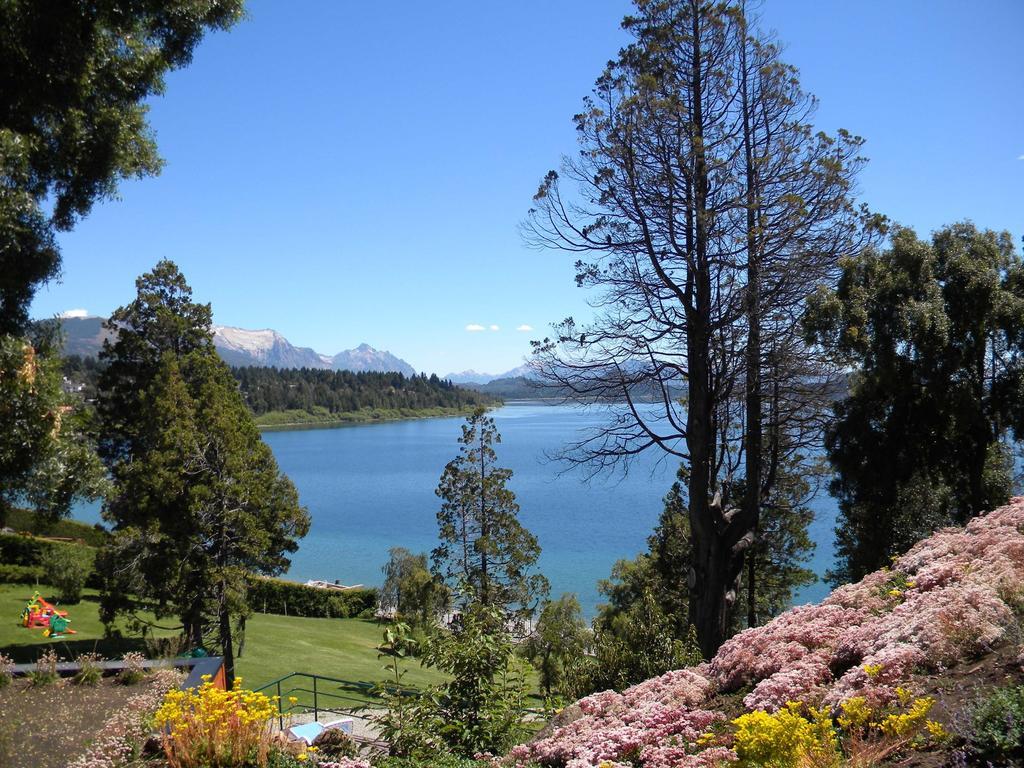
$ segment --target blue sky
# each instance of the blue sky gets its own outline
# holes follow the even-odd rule
[[[247,21],[202,43],[190,68],[170,75],[166,95],[152,102],[151,121],[167,166],[161,176],[123,184],[120,199],[99,205],[74,231],[62,236],[64,279],[41,290],[32,309],[37,318],[76,308],[103,315],[132,298],[135,277],[165,256],[179,263],[200,300],[213,302],[215,322],[249,328],[275,328],[296,344],[330,354],[364,341],[391,351],[423,370],[445,373],[471,368],[495,373],[518,365],[547,325],[568,315],[587,317],[586,297],[573,283],[572,256],[526,249],[517,231],[541,176],[576,148],[571,118],[604,64],[626,40],[618,24],[631,5],[607,0],[491,2],[375,3],[254,0]],[[875,209],[924,233],[960,218],[1013,233],[1019,248],[1024,226],[1024,64],[1019,53],[1024,11],[1020,0],[931,0],[843,3],[818,0],[765,0],[762,19],[786,45],[786,59],[800,68],[803,85],[821,100],[817,123],[825,131],[843,127],[866,138],[870,163],[861,177],[861,197]]]

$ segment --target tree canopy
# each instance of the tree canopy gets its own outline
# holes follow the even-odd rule
[[[835,421],[827,433],[827,453],[836,473],[830,489],[839,501],[838,565],[832,576],[835,582],[854,580],[879,567],[939,526],[962,523],[1003,503],[1009,498],[1012,476],[1008,442],[1020,437],[1024,419],[1021,388],[1024,375],[1024,267],[1008,233],[981,231],[967,222],[938,230],[927,243],[906,227],[895,230],[888,250],[868,249],[846,262],[837,289],[819,292],[807,317],[808,334],[852,368],[848,396],[835,404]]]
[[[153,175],[161,168],[154,135],[146,119],[146,100],[163,92],[166,72],[189,64],[195,47],[209,29],[227,29],[242,16],[242,0],[65,0],[59,3],[39,3],[32,0],[8,0],[0,5],[0,176],[4,180],[0,187],[0,333],[21,333],[28,320],[28,307],[37,288],[60,272],[60,254],[54,233],[71,229],[78,218],[87,214],[96,201],[114,197],[120,180]]]

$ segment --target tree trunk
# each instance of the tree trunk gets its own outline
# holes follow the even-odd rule
[[[747,343],[745,351],[745,402],[746,418],[744,519],[753,534],[755,546],[758,534],[762,493],[762,412],[761,379],[760,254],[758,249],[756,177],[752,146],[752,130],[749,108],[746,25],[744,13],[741,46],[741,85],[745,162],[746,210],[747,289],[746,294]],[[756,596],[757,567],[752,551],[747,570],[747,620],[749,628],[757,625]]]
[[[711,425],[713,406],[710,371],[712,294],[710,268],[708,256],[707,205],[709,182],[703,139],[702,82],[700,36],[700,14],[694,12],[692,26],[694,49],[691,77],[692,104],[691,109],[694,154],[693,195],[694,224],[692,277],[694,300],[688,309],[687,360],[688,365],[687,446],[691,461],[688,489],[694,560],[688,580],[690,591],[689,618],[696,631],[699,645],[706,658],[712,657],[727,636],[728,565],[723,550],[724,521],[720,520],[721,506],[711,502],[715,436]]]
[[[227,605],[226,586],[222,580],[220,587],[220,594],[218,602],[219,627],[226,682],[229,688],[233,685],[235,676],[233,644],[229,610]]]

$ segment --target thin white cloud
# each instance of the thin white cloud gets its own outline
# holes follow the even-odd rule
[[[1024,154],[1022,154],[1017,157],[1018,160],[1024,161]]]
[[[489,330],[492,331],[499,331],[500,327],[495,324],[493,324],[489,326]]]
[[[528,324],[520,324],[516,329],[517,331],[522,332],[529,332],[534,330],[533,327]]]
[[[465,326],[465,330],[469,332],[479,332],[487,330],[483,325],[473,323]]]
[[[76,308],[63,311],[58,314],[58,317],[63,319],[74,318],[85,318],[89,316],[87,310],[82,308]]]

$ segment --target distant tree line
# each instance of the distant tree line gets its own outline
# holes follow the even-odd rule
[[[422,374],[410,377],[396,372],[363,372],[248,367],[233,369],[233,375],[239,382],[243,396],[253,413],[258,416],[271,411],[294,410],[309,410],[315,407],[325,408],[331,413],[344,413],[368,408],[381,409],[468,408],[498,402],[493,397],[459,387],[437,376]]]
[[[304,369],[279,369],[271,367],[246,367],[231,369],[246,403],[255,416],[277,411],[325,409],[333,415],[368,409],[411,409],[452,408],[467,409],[495,404],[500,401],[495,396],[460,387],[434,374],[408,377],[398,372],[359,372]],[[62,371],[69,384],[82,387],[80,392],[87,401],[96,397],[96,383],[103,366],[102,362],[93,358],[74,355],[63,359]]]

